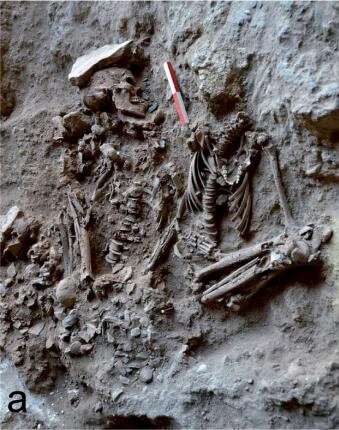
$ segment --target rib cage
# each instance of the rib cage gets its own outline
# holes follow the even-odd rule
[[[201,150],[193,154],[189,170],[188,180],[187,195],[186,202],[189,209],[193,212],[198,212],[203,210],[202,200],[202,196],[205,189],[207,181],[205,177],[207,174],[215,171],[215,163],[210,161],[209,162],[210,152],[205,150]]]

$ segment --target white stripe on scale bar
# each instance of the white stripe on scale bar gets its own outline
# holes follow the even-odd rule
[[[165,62],[164,65],[165,72],[171,89],[172,94],[174,94],[176,91],[175,86],[173,82],[171,74],[169,70],[167,62]]]

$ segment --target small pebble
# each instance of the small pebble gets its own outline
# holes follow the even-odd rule
[[[139,379],[144,382],[146,383],[150,383],[153,379],[153,369],[149,367],[144,367],[140,372]]]

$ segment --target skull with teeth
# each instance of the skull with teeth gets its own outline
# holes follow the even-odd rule
[[[94,112],[103,111],[113,109],[113,103],[120,114],[131,116],[138,118],[145,118],[147,106],[144,101],[140,98],[140,88],[136,86],[136,82],[132,73],[128,70],[124,68],[114,67],[98,71],[93,75],[89,84],[83,91],[83,102],[88,108]]]

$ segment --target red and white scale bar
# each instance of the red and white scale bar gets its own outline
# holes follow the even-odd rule
[[[189,121],[186,109],[185,108],[177,79],[176,78],[175,72],[171,63],[168,61],[164,63],[164,67],[167,78],[168,79],[172,94],[175,104],[180,120],[181,124],[184,125],[188,123]]]

